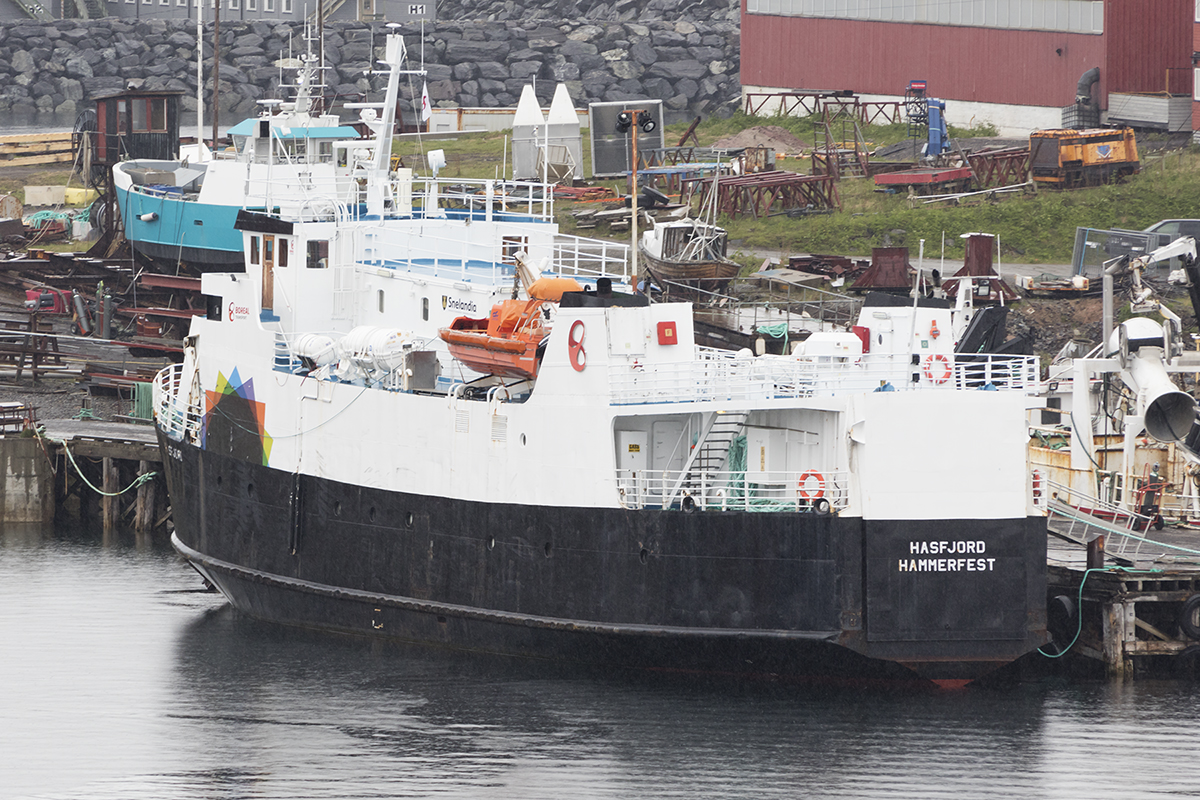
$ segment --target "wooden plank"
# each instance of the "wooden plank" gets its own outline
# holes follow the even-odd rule
[[[76,439],[66,442],[72,453],[76,458],[102,458],[107,457],[161,463],[158,445],[146,443],[85,440]]]
[[[67,153],[22,157],[0,160],[0,164],[7,167],[14,166],[33,166],[43,164],[71,162],[74,159],[72,153],[68,152]]]
[[[52,152],[72,152],[69,142],[34,142],[19,144],[7,144],[0,142],[0,155],[23,155]]]
[[[72,132],[57,132],[55,133],[21,134],[7,135],[0,136],[0,144],[13,144],[25,142],[42,142],[46,141],[65,142],[70,143],[72,136]]]

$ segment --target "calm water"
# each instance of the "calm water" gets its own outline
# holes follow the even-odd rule
[[[469,660],[436,651],[383,649],[352,640],[288,632],[239,617],[216,595],[197,592],[199,579],[166,548],[103,547],[87,536],[9,532],[0,541],[0,797],[77,798],[697,798],[1155,798],[1200,796],[1200,686],[1184,683],[1141,683],[1129,686],[1044,684],[1008,690],[905,694],[653,683],[635,678],[564,676],[509,662]]]

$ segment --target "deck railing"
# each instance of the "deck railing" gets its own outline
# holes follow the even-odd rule
[[[157,423],[170,438],[176,441],[194,441],[198,439],[204,412],[202,405],[192,400],[190,387],[183,385],[183,365],[172,365],[163,369],[156,375],[153,386],[153,407]]]
[[[623,405],[671,402],[736,401],[800,398],[878,391],[978,389],[1030,392],[1039,385],[1037,359],[1031,356],[946,356],[930,365],[912,365],[908,359],[888,356],[837,357],[755,356],[697,347],[698,358],[684,362],[609,366],[612,404]]]
[[[628,508],[661,508],[668,503],[671,508],[706,511],[807,512],[822,514],[846,508],[849,502],[849,472],[823,472],[815,470],[793,471],[729,471],[631,470],[617,470],[618,490],[622,504]]]

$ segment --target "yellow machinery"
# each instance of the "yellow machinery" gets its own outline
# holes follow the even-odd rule
[[[1134,133],[1131,128],[1078,130],[1058,129],[1036,131],[1030,135],[1030,175],[1039,185],[1063,188],[1103,184],[1136,173],[1139,169],[1139,160]]]

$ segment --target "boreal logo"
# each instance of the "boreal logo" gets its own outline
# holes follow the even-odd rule
[[[443,295],[442,298],[442,304],[443,310],[452,310],[461,311],[469,313],[477,313],[477,308],[474,302],[462,300]]]

